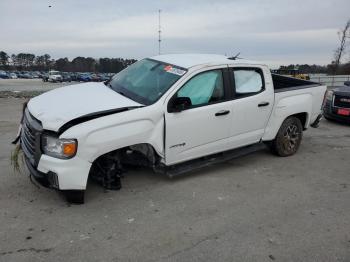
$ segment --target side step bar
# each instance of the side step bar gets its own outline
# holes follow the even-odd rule
[[[265,144],[261,142],[255,144],[223,152],[204,157],[188,161],[183,163],[177,164],[171,166],[167,166],[163,165],[163,166],[154,167],[154,171],[157,173],[161,173],[166,175],[171,178],[182,175],[186,173],[207,167],[220,163],[228,161],[232,159],[240,157],[266,148]]]

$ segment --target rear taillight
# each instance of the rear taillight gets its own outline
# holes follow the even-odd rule
[[[333,98],[333,91],[331,90],[327,90],[324,95],[323,104],[322,102],[322,107],[324,107],[326,103],[327,100],[331,101]]]

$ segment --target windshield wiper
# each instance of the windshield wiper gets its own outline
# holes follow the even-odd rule
[[[125,93],[120,91],[115,91],[118,93],[124,96],[129,98],[128,95],[127,97]]]
[[[130,99],[133,100],[132,98],[128,96],[123,92],[119,90],[116,90],[111,87],[113,86],[109,85],[111,89],[113,89],[113,90],[121,95]]]
[[[147,101],[145,102],[146,99],[137,95],[138,94],[133,94],[130,92],[128,91],[126,94],[125,92],[120,90],[120,89],[124,90],[123,89],[127,91],[127,89],[126,89],[121,86],[113,86],[110,82],[107,86],[115,92],[116,92],[121,95],[129,99],[139,103],[142,104],[151,104]],[[127,94],[128,93],[130,94]]]

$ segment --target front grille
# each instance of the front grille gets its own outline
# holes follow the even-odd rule
[[[31,155],[34,155],[35,151],[35,145],[36,141],[35,136],[35,132],[30,126],[27,119],[25,118],[22,126],[24,135],[23,134],[22,139],[23,147],[24,145]]]
[[[337,93],[334,97],[334,102],[333,102],[335,107],[346,108],[350,108],[350,96],[337,95]]]
[[[22,125],[21,136],[21,146],[26,157],[34,167],[36,167],[41,156],[40,141],[42,130],[42,126],[40,122],[33,117],[31,115],[28,110],[27,108],[24,113]]]

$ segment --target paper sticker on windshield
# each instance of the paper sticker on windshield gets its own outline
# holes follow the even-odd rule
[[[176,68],[170,65],[168,65],[164,67],[164,70],[169,73],[175,74],[181,76],[185,74],[186,72],[187,71],[177,68]]]

